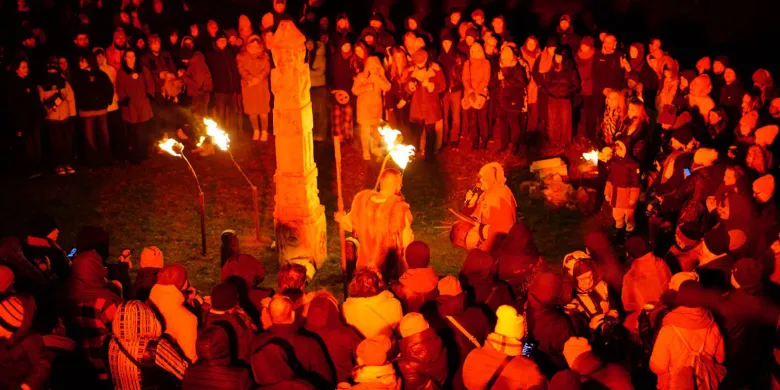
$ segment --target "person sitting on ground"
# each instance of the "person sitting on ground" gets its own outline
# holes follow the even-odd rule
[[[554,373],[567,367],[563,352],[564,343],[574,334],[574,327],[568,315],[561,309],[562,285],[560,277],[550,272],[546,272],[538,275],[531,283],[529,287],[529,296],[527,312],[528,320],[528,331],[538,346],[534,360],[539,364],[539,368],[547,377],[551,377]]]
[[[415,241],[408,245],[405,252],[408,269],[400,278],[398,282],[391,284],[392,290],[402,303],[406,312],[419,312],[425,303],[429,302],[434,300],[438,294],[437,285],[439,279],[432,267],[430,265],[430,249],[428,245],[420,241]]]
[[[25,257],[45,273],[49,279],[56,279],[63,282],[67,279],[71,271],[71,262],[64,250],[57,243],[60,232],[57,221],[52,216],[39,214],[31,217],[27,229],[27,236],[22,244],[22,251]]]
[[[639,236],[632,236],[627,240],[625,245],[628,257],[631,261],[629,269],[623,279],[623,288],[621,298],[625,312],[628,313],[623,325],[634,337],[638,337],[638,316],[645,305],[657,302],[667,288],[672,275],[667,265],[659,258],[654,255],[648,238]]]
[[[511,305],[515,304],[515,298],[509,285],[505,282],[497,280],[494,259],[490,254],[479,249],[472,249],[468,253],[460,271],[458,278],[466,293],[467,297],[467,301],[484,309],[483,310],[494,323],[495,319],[493,317],[495,310],[502,305]]]
[[[185,371],[182,386],[182,390],[198,390],[229,389],[248,390],[254,387],[250,369],[242,365],[237,365],[231,357],[235,354],[228,332],[221,326],[208,326],[199,332],[196,344],[196,350],[200,360]]]
[[[188,299],[194,294],[194,288],[189,285],[186,269],[180,264],[167,265],[158,273],[157,282],[151,290],[148,301],[160,314],[165,324],[165,331],[184,353],[191,364],[197,361],[197,356],[195,345],[197,337],[198,317],[189,310],[185,304]]]
[[[397,363],[404,382],[404,389],[416,389],[421,390],[442,389],[448,374],[447,352],[435,330],[430,326],[421,313],[408,313],[402,320],[399,326],[399,332],[402,338],[399,344],[400,352]]]
[[[258,286],[264,280],[265,274],[265,270],[261,262],[252,256],[244,254],[237,253],[228,258],[223,265],[220,275],[221,282],[226,282],[234,284],[238,290],[239,294],[239,301],[242,307],[258,325],[263,306],[263,300],[273,295],[273,289]]]
[[[572,301],[567,305],[567,309],[571,314],[575,314],[572,320],[576,323],[581,319],[587,321],[589,330],[595,332],[601,328],[609,320],[618,321],[617,305],[612,296],[610,296],[608,287],[606,283],[603,279],[599,270],[591,260],[580,260],[574,266],[572,275],[576,281],[575,290]]]
[[[526,330],[525,318],[521,315],[511,306],[503,305],[497,310],[496,315],[498,319],[494,333],[489,334],[484,346],[473,350],[466,359],[463,369],[463,379],[467,389],[505,388],[518,389],[541,389],[546,387],[546,379],[542,374],[534,361],[522,355]]]
[[[134,298],[144,302],[148,299],[151,290],[156,283],[158,274],[164,265],[164,259],[163,252],[155,246],[145,247],[140,256],[140,267],[136,275],[133,294]]]
[[[243,311],[239,305],[239,293],[238,288],[234,285],[229,283],[223,282],[212,289],[211,300],[211,307],[204,322],[206,327],[211,325],[224,327],[233,343],[231,350],[233,354],[231,358],[233,362],[241,362],[249,364],[251,351],[249,348],[253,339],[257,329],[247,314]]]
[[[315,298],[310,303],[305,325],[306,330],[317,335],[325,346],[330,360],[335,370],[337,382],[345,382],[349,380],[352,369],[355,365],[355,351],[362,338],[355,329],[343,323],[336,298],[328,292],[317,293]]]
[[[19,295],[10,295],[0,301],[0,373],[0,388],[9,389],[37,389],[44,388],[49,378],[51,363],[44,351],[44,343],[42,337],[31,329],[35,308],[35,301],[30,297]]]
[[[584,388],[600,388],[628,390],[633,388],[630,373],[622,366],[615,363],[602,363],[594,353],[587,339],[580,337],[572,337],[564,344],[564,355],[570,368],[579,374],[583,383]]]
[[[308,270],[302,264],[288,263],[281,267],[277,275],[277,293],[273,296],[280,295],[288,296],[293,303],[296,314],[296,321],[298,325],[302,326],[308,309],[308,305],[315,295],[314,293],[306,293],[305,290],[309,279]],[[273,324],[269,310],[270,303],[273,297],[267,297],[262,299],[261,304],[262,307],[261,316],[262,329],[266,330]]]
[[[403,312],[401,302],[393,296],[391,292],[386,289],[383,281],[378,273],[368,268],[364,268],[357,271],[348,287],[349,295],[342,307],[344,317],[347,324],[353,327],[366,338],[372,338],[379,335],[392,336],[403,316]]]
[[[355,385],[351,386],[347,383],[340,383],[338,389],[365,390],[369,389],[390,390],[401,390],[403,382],[397,375],[394,367],[392,363],[388,361],[388,354],[393,346],[392,340],[388,337],[384,335],[380,335],[374,338],[368,338],[360,342],[356,350],[357,359],[356,357],[357,365],[353,370],[352,375],[352,379]]]

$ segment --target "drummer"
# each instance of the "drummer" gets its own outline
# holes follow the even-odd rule
[[[469,236],[476,237],[476,247],[485,251],[489,251],[495,238],[498,234],[507,234],[516,221],[516,201],[510,189],[506,184],[506,179],[502,166],[495,161],[482,167],[479,172],[479,186],[483,192],[477,200],[477,206],[472,215],[476,220],[476,224],[469,233]],[[466,241],[473,242],[471,239]]]

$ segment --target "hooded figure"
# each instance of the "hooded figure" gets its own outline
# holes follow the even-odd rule
[[[361,340],[361,336],[355,329],[343,324],[336,300],[332,295],[323,293],[316,296],[310,303],[305,324],[305,329],[317,335],[325,345],[327,351],[327,355],[335,369],[336,378],[339,383],[349,381],[352,369],[355,365],[355,351]]]
[[[394,366],[391,362],[388,362],[388,354],[393,345],[391,339],[386,336],[380,336],[376,338],[368,338],[360,342],[356,350],[357,359],[357,364],[353,370],[352,375],[353,380],[356,384],[350,387],[344,384],[340,384],[339,388],[348,388],[356,390],[370,389],[379,390],[400,390],[402,385],[402,381],[396,374]]]
[[[236,65],[241,78],[241,89],[244,113],[249,115],[254,132],[253,139],[268,139],[268,116],[270,109],[270,99],[269,78],[271,67],[271,61],[262,39],[256,35],[251,35],[245,39],[245,48],[236,56]]]
[[[49,379],[50,369],[50,360],[44,353],[44,341],[41,336],[30,330],[36,309],[33,298],[20,295],[6,295],[0,302],[0,369],[3,373],[0,377],[0,387],[7,389],[29,388],[34,389],[44,388]]]
[[[623,279],[623,288],[621,298],[624,310],[628,313],[623,324],[626,329],[633,335],[638,336],[638,317],[644,305],[657,302],[666,290],[672,275],[667,265],[659,258],[654,255],[648,239],[638,236],[632,236],[626,242],[625,246],[629,259],[632,259],[630,267]]]
[[[511,191],[507,185],[503,167],[496,161],[483,166],[479,172],[479,185],[483,192],[476,201],[476,207],[473,215],[477,223],[469,234],[478,238],[476,244],[472,246],[490,252],[494,241],[499,235],[507,234],[517,220],[516,211],[517,204]]]
[[[140,256],[140,262],[133,289],[133,296],[137,299],[143,302],[148,299],[151,289],[156,284],[158,272],[164,267],[164,259],[163,252],[155,246],[145,247]]]
[[[547,376],[551,376],[556,372],[567,367],[563,352],[565,342],[574,334],[574,328],[570,319],[560,306],[562,294],[562,283],[560,277],[552,273],[542,273],[535,278],[529,288],[528,307],[527,311],[528,319],[528,328],[531,338],[538,343],[535,360],[539,365],[539,369]]]
[[[462,105],[463,105],[466,122],[464,125],[472,135],[473,146],[476,148],[486,148],[488,132],[487,109],[486,103],[489,96],[489,92],[488,87],[491,76],[491,66],[490,61],[486,58],[482,46],[478,44],[472,44],[469,50],[469,59],[464,63],[462,79],[464,88]]]
[[[182,292],[188,283],[186,269],[178,263],[164,267],[158,275],[157,283],[152,289],[149,296],[149,301],[162,316],[165,322],[165,333],[169,334],[182,350],[192,364],[197,360],[196,346],[198,319],[185,305],[185,298]]]
[[[497,260],[496,264],[498,279],[508,283],[517,299],[523,302],[527,301],[528,286],[543,265],[542,257],[533,240],[532,232],[526,223],[522,221],[517,221],[500,243],[496,242],[498,249],[495,256]]]
[[[513,307],[504,305],[498,308],[496,312],[497,320],[495,331],[488,336],[484,346],[473,350],[468,356],[464,364],[463,377],[466,388],[471,389],[496,388],[519,389],[528,389],[545,388],[546,380],[533,360],[522,355],[526,326],[524,317],[516,311]]]
[[[397,363],[404,382],[404,389],[429,390],[442,389],[447,378],[448,369],[446,356],[447,352],[435,330],[430,326],[421,313],[411,312],[404,317],[398,327],[402,338],[399,344],[400,353]]]
[[[161,337],[163,333],[162,326],[155,316],[154,312],[142,302],[131,300],[123,303],[118,307],[116,316],[112,325],[113,333],[108,343],[107,356],[114,387],[118,389],[140,389],[158,386],[162,388],[177,385],[183,378],[188,365],[186,358],[179,353],[178,349],[166,339]]]
[[[505,282],[496,279],[495,261],[492,256],[488,253],[478,249],[472,249],[468,253],[460,271],[459,280],[466,292],[470,302],[483,307],[487,313],[494,313],[497,308],[502,305],[510,305],[514,303],[514,298],[511,289]]]
[[[185,373],[181,389],[190,390],[234,389],[241,390],[248,390],[254,387],[250,371],[247,367],[236,366],[231,357],[232,340],[228,332],[222,327],[217,325],[204,328],[199,332],[196,348],[200,360],[194,365],[190,366]]]

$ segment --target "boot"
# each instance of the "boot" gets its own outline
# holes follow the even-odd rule
[[[255,141],[261,140],[260,139],[260,130],[255,129],[253,132],[252,140]]]
[[[267,142],[268,140],[269,135],[267,131],[262,131],[260,135],[260,141],[263,142]]]

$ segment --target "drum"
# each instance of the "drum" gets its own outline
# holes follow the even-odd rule
[[[450,239],[453,246],[458,247],[469,250],[473,248],[475,243],[473,241],[474,232],[473,234],[472,231],[474,225],[464,221],[456,221],[454,224],[450,233]]]

